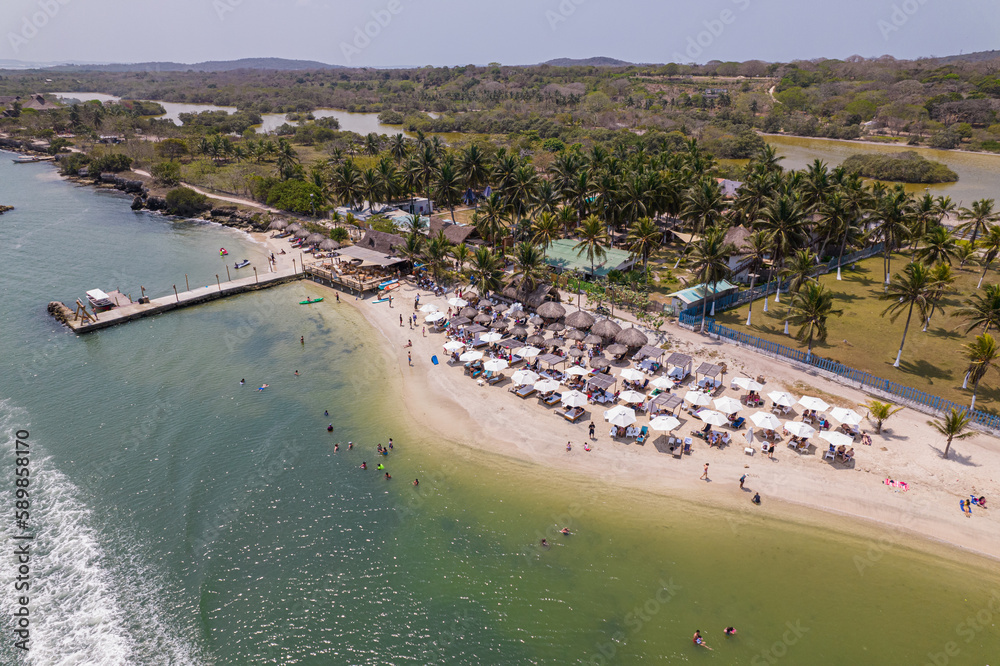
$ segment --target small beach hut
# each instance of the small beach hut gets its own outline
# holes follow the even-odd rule
[[[340,243],[331,239],[327,238],[318,243],[320,249],[329,251],[336,250],[340,248]]]
[[[275,219],[271,221],[268,227],[269,230],[285,230],[289,223],[284,220],[280,219]]]
[[[674,352],[666,359],[666,365],[670,368],[667,375],[682,380],[691,374],[693,359],[689,356],[678,352]]]

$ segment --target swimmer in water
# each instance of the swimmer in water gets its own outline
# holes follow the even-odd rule
[[[328,417],[329,415],[328,409],[324,411],[324,416]]]
[[[384,470],[385,468],[383,464],[381,463],[380,462],[377,466],[377,469],[380,470]]]
[[[385,474],[385,478],[386,480],[390,480],[391,479],[391,475],[387,472]]]
[[[304,336],[300,336],[300,343],[304,345]]]
[[[256,390],[261,391],[262,391],[269,387],[269,385],[268,384],[264,384]]]
[[[705,643],[700,633],[700,630],[696,630],[692,639],[694,644],[699,646],[704,647],[710,650],[712,649]]]
[[[295,376],[299,376],[299,374],[298,370],[295,370],[294,374]]]
[[[245,379],[241,379],[239,383],[240,383],[241,386],[245,384]]]
[[[549,545],[546,539],[543,538],[540,543],[542,547],[546,547],[546,549]]]
[[[561,534],[566,535],[570,535],[571,533],[568,528],[562,528],[560,531]]]
[[[419,484],[419,480],[417,479],[415,479],[413,483],[414,486],[418,486]]]
[[[353,442],[348,441],[348,450],[352,450],[353,448]]]
[[[361,467],[361,469],[365,470],[367,469],[367,465],[366,462],[363,462],[360,467]]]
[[[332,432],[334,428],[333,429],[332,423],[328,425],[327,430],[328,432]]]
[[[730,626],[730,627],[725,628],[724,632],[726,636],[731,636],[736,635],[737,632],[735,628]]]

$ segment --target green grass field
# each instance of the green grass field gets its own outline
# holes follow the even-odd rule
[[[835,272],[822,276],[819,281],[835,293],[835,307],[843,310],[843,316],[828,319],[828,337],[824,343],[814,343],[813,353],[907,386],[963,404],[971,401],[971,390],[961,389],[967,363],[961,346],[974,339],[975,331],[966,336],[964,320],[950,316],[975,289],[982,267],[966,270],[952,267],[956,280],[950,294],[943,302],[944,313],[936,312],[926,332],[915,314],[908,333],[899,369],[892,366],[902,337],[906,316],[905,310],[893,323],[881,315],[888,303],[882,299],[883,290],[881,282],[882,258],[874,257],[843,271],[842,280],[837,282]],[[745,327],[748,306],[719,313],[716,319],[720,324],[795,348],[806,348],[793,337],[797,330],[791,326],[789,336],[783,335],[785,315],[790,298],[782,294],[780,304],[774,304],[772,295],[769,299],[769,313],[763,313],[763,300],[754,301],[751,327]],[[1000,392],[997,373],[991,373],[980,384],[976,408],[994,412],[1000,411]],[[892,274],[902,271],[909,259],[904,255],[893,255]],[[991,271],[984,283],[997,280],[996,272]]]

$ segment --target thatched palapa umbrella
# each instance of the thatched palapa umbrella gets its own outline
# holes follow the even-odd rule
[[[630,348],[639,348],[647,344],[648,340],[647,336],[638,329],[631,327],[619,332],[615,337],[615,341]]]
[[[479,314],[474,317],[473,321],[476,323],[483,324],[483,325],[490,324],[492,320],[491,316],[486,314]]]
[[[461,310],[460,315],[472,319],[479,315],[478,309],[468,306]]]
[[[574,347],[568,351],[568,355],[572,357],[577,358],[581,357],[585,355],[584,351]]]
[[[600,336],[605,339],[610,338],[614,338],[622,329],[618,324],[608,319],[602,319],[595,322],[591,328],[591,333]]]
[[[527,344],[542,347],[545,343],[545,338],[540,335],[532,335],[527,338],[526,341]]]
[[[540,326],[544,324],[544,320],[539,316],[535,315],[537,316],[533,316],[529,319],[529,323],[533,325]]]
[[[590,359],[590,364],[592,368],[597,368],[597,369],[610,367],[611,363],[609,359],[599,356]]]
[[[271,221],[268,227],[269,230],[283,230],[290,225],[285,220],[279,219],[275,219]]]
[[[545,326],[545,330],[552,331],[563,331],[566,327],[564,323],[558,322],[554,322]]]
[[[295,238],[302,238],[304,239],[310,236],[310,232],[305,229],[300,229],[292,233]]]
[[[565,323],[569,326],[583,330],[586,330],[594,324],[595,318],[588,312],[579,309],[578,311],[571,313],[565,317]]]
[[[527,335],[527,330],[524,326],[516,325],[510,329],[509,333],[513,336],[522,336]]]
[[[628,347],[625,345],[616,343],[609,346],[605,349],[606,352],[614,356],[618,356],[628,351]]]
[[[563,336],[567,339],[578,341],[583,341],[587,336],[587,334],[580,330],[576,329],[571,329]]]
[[[289,224],[285,227],[285,231],[291,232],[293,233],[302,229],[303,228],[298,222]]]
[[[600,336],[593,333],[589,333],[583,340],[584,343],[593,345],[596,344],[602,344],[604,339]]]
[[[546,301],[539,306],[536,311],[539,316],[548,319],[557,319],[564,316],[566,312],[565,308],[560,304],[553,301]]]
[[[321,243],[325,240],[329,240],[327,237],[319,233],[310,233],[306,238],[306,242],[311,244],[315,244],[317,245]]]
[[[319,243],[320,249],[325,250],[336,250],[340,248],[340,243],[328,238]]]

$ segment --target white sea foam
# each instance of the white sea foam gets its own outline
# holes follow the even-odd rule
[[[93,525],[93,513],[81,499],[82,492],[46,456],[37,436],[30,436],[31,506],[30,529],[25,532],[36,535],[32,543],[30,603],[31,623],[30,649],[26,655],[12,647],[11,640],[3,640],[0,655],[2,663],[72,666],[80,665],[171,664],[204,663],[177,633],[168,628],[157,605],[162,602],[156,576],[135,558],[111,563]],[[0,399],[0,444],[4,451],[13,451],[16,429],[30,429],[26,412]],[[0,566],[4,590],[13,590],[13,568]],[[5,543],[12,543],[13,533],[25,534],[4,520]],[[0,493],[5,506],[10,506],[12,494],[8,485]],[[10,625],[10,615],[6,613],[5,624]]]

